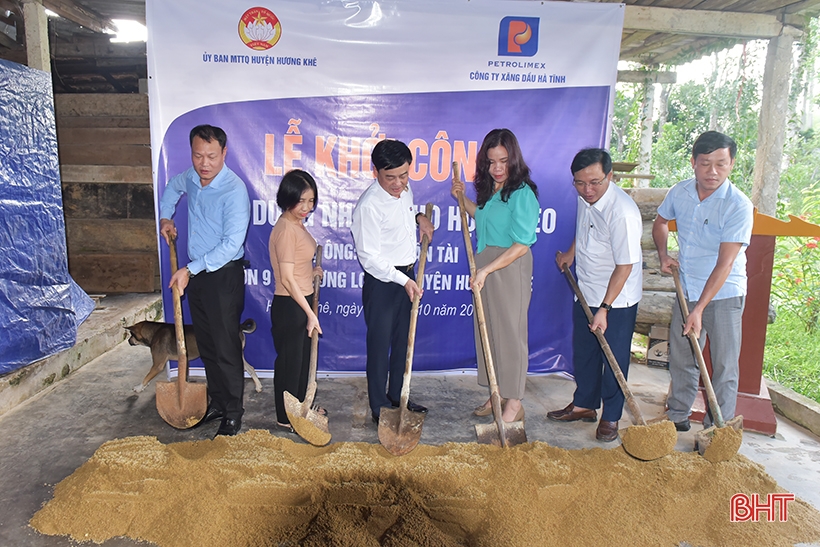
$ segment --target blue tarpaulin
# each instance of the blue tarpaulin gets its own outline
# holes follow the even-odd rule
[[[4,374],[70,347],[75,344],[78,325],[88,317],[94,308],[94,303],[71,278],[68,272],[64,215],[62,201],[51,78],[49,73],[0,60],[0,374]]]

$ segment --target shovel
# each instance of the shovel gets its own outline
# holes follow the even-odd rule
[[[396,456],[405,455],[414,449],[420,440],[425,414],[408,410],[407,405],[409,398],[410,384],[414,351],[415,336],[419,312],[420,294],[414,297],[411,310],[405,369],[399,406],[398,408],[382,408],[380,412],[378,431],[378,438],[387,451]],[[422,239],[417,278],[423,283],[423,279],[429,242],[426,234]],[[425,216],[429,220],[432,214],[432,203],[427,203],[425,212]]]
[[[490,390],[491,405],[495,422],[490,424],[479,424],[475,425],[478,443],[507,447],[528,442],[523,421],[511,422],[505,422],[502,417],[501,400],[498,387],[485,319],[482,299],[480,290],[473,289],[474,304],[483,352]],[[457,196],[461,215],[461,223],[469,265],[471,279],[475,279],[476,269],[463,192],[459,192]],[[457,162],[453,162],[453,173],[454,181],[458,181],[459,168]]]
[[[640,428],[636,430],[637,435],[632,434],[631,427],[622,435],[622,444],[625,450],[632,456],[645,461],[653,460],[669,454],[673,451],[677,440],[676,430],[671,422],[666,421],[648,425],[643,415],[607,341],[600,329],[596,329],[594,333],[606,357],[612,371],[625,397],[630,412]],[[593,315],[573,275],[565,263],[562,270],[580,303],[590,324],[593,320]],[[657,433],[657,438],[653,439],[654,433]]]
[[[188,383],[187,378],[188,366],[179,287],[174,283],[173,290],[174,314],[177,346],[178,376],[175,381],[157,381],[156,386],[156,404],[158,412],[164,421],[173,427],[179,429],[188,429],[198,424],[204,416],[207,409],[207,385],[199,383]],[[170,253],[170,263],[172,272],[176,272],[178,268],[176,240],[171,238],[169,245]]]
[[[736,454],[742,440],[742,435],[725,435],[717,430],[729,428],[742,433],[743,417],[739,415],[725,422],[710,379],[704,358],[695,333],[690,329],[688,337],[696,359],[707,396],[708,405],[714,420],[713,426],[696,433],[695,440],[697,449],[700,454],[713,462],[727,460]],[[673,267],[672,271],[684,324],[687,320],[689,315],[688,304],[683,291],[678,270]]]
[[[299,436],[311,444],[317,446],[325,446],[330,442],[331,436],[328,426],[328,417],[317,412],[312,407],[317,385],[316,381],[318,354],[318,344],[319,336],[318,329],[314,328],[311,334],[311,351],[309,365],[309,381],[303,403],[287,391],[283,394],[286,412],[292,426]],[[320,275],[314,276],[314,294],[312,307],[313,313],[318,315]],[[321,268],[322,245],[318,245],[316,253],[316,265]]]

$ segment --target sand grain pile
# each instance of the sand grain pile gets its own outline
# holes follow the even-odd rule
[[[628,456],[622,449],[569,451],[534,442],[505,450],[478,444],[420,445],[406,457],[393,457],[377,444],[341,443],[319,448],[272,436],[266,431],[250,431],[236,437],[163,445],[152,437],[133,437],[104,443],[92,458],[55,488],[54,497],[30,521],[42,533],[98,542],[121,535],[167,547],[214,545],[249,546],[302,545],[371,546],[591,546],[676,545],[684,541],[699,546],[785,545],[820,540],[820,513],[799,500],[789,504],[789,522],[730,523],[728,502],[734,493],[764,494],[781,490],[762,468],[741,456],[714,465],[695,453],[678,453],[647,463]]]

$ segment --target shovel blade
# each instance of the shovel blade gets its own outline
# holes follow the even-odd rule
[[[727,460],[736,454],[742,441],[742,435],[733,435],[726,431],[720,431],[730,429],[742,433],[743,423],[743,416],[737,416],[727,421],[726,421],[723,428],[718,428],[713,426],[698,432],[695,436],[696,447],[700,455],[713,462],[722,461]]]
[[[207,409],[207,388],[205,384],[192,383],[183,381],[182,387],[177,385],[178,379],[171,382],[157,381],[156,386],[156,404],[158,413],[165,422],[177,429],[188,429],[193,427],[201,421]]]
[[[396,456],[402,456],[412,451],[419,442],[426,413],[408,411],[406,408],[382,408],[380,412],[378,431],[378,438],[387,451]]]
[[[501,433],[496,422],[488,424],[476,424],[475,426],[478,443],[485,444],[491,444],[499,447],[503,447]],[[523,421],[515,422],[504,422],[503,430],[503,434],[506,441],[506,446],[509,447],[526,443],[527,439]]]
[[[284,392],[285,409],[291,425],[299,436],[309,443],[315,446],[325,446],[330,442],[331,436],[328,426],[328,416],[320,414],[310,408],[308,404],[299,402],[297,398],[288,392]]]

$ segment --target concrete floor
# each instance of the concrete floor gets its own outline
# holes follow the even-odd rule
[[[0,546],[62,546],[71,544],[66,538],[42,536],[27,526],[28,519],[52,496],[53,486],[86,461],[103,442],[137,434],[155,436],[164,443],[211,438],[219,422],[188,431],[177,431],[161,420],[156,411],[154,383],[139,396],[130,389],[139,383],[150,365],[150,350],[122,343],[54,386],[0,417]],[[778,433],[774,438],[746,432],[740,453],[761,465],[784,488],[820,509],[820,439],[779,416]],[[485,400],[488,394],[469,373],[445,375],[413,375],[413,400],[431,407],[423,428],[421,443],[470,442],[475,440],[474,424],[491,420],[472,417],[470,410]],[[545,412],[562,407],[571,400],[575,382],[561,375],[528,377],[525,402],[526,430],[530,441],[537,440],[568,449],[618,446],[599,442],[594,439],[595,424],[583,423],[566,424],[547,421]],[[378,443],[377,428],[370,420],[364,377],[320,378],[317,401],[329,410],[333,442],[355,441]],[[636,364],[631,367],[630,384],[647,419],[661,416],[668,383],[668,372]],[[271,429],[275,417],[271,379],[262,379],[264,391],[256,394],[249,379],[246,383],[245,415],[242,429]],[[691,432],[679,434],[678,450],[692,451],[695,432],[701,427],[694,423]],[[107,541],[105,547],[139,545],[126,538]],[[621,428],[631,425],[625,412]]]

